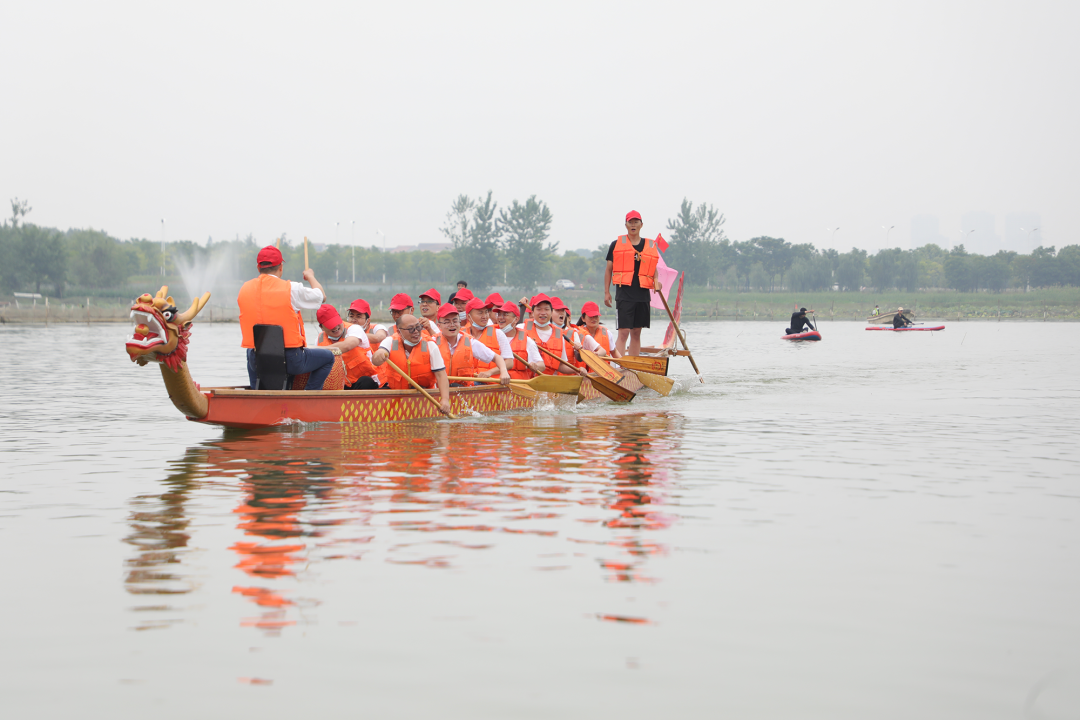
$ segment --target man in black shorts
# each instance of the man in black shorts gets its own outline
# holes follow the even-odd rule
[[[621,236],[611,243],[607,255],[604,288],[606,306],[612,307],[610,285],[613,281],[616,286],[616,304],[618,335],[616,343],[619,354],[640,355],[640,329],[650,327],[650,290],[661,291],[661,284],[656,272],[660,254],[652,239],[642,238],[640,234],[643,224],[640,214],[633,210],[626,215],[625,226],[628,234]],[[628,353],[625,346],[628,337],[630,342]]]

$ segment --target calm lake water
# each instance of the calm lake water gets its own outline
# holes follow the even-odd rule
[[[595,402],[564,410],[382,427],[314,425],[243,434],[185,421],[168,401],[157,368],[133,365],[122,348],[130,326],[0,327],[0,542],[3,546],[0,711],[4,718],[419,717],[460,718],[732,717],[743,718],[1059,718],[1080,716],[1080,390],[1078,325],[951,322],[942,333],[868,333],[857,323],[825,323],[822,343],[783,343],[781,323],[687,323],[688,336],[707,383],[699,385],[683,357],[671,361],[680,389],[666,399],[645,391],[628,407]],[[245,383],[238,325],[195,323],[189,360],[195,379],[205,385]]]

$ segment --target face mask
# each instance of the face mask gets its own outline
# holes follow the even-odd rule
[[[475,322],[470,321],[471,325],[475,328],[482,329],[486,327],[486,326],[478,324]]]
[[[542,323],[537,320],[538,321],[534,321],[534,325],[537,327],[541,328],[545,328],[549,327],[551,323],[550,320],[546,322]]]
[[[402,342],[409,347],[414,347],[418,344],[418,340],[417,342],[413,342],[409,340],[402,337]]]
[[[462,311],[458,313],[459,320],[460,324],[461,322],[463,325],[467,318],[467,313],[463,311]]]
[[[512,331],[515,327],[515,323],[511,320],[505,325],[501,326],[501,329],[505,332],[503,333],[508,333]]]

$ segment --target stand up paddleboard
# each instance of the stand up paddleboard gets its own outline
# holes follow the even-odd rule
[[[872,331],[886,331],[897,332],[920,331],[940,331],[944,330],[945,325],[938,325],[940,326],[926,327],[912,327],[896,328],[884,326],[869,326],[865,328],[865,330]]]

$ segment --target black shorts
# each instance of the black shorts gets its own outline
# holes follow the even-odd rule
[[[617,329],[636,328],[649,328],[651,317],[650,302],[616,301],[617,319]]]

